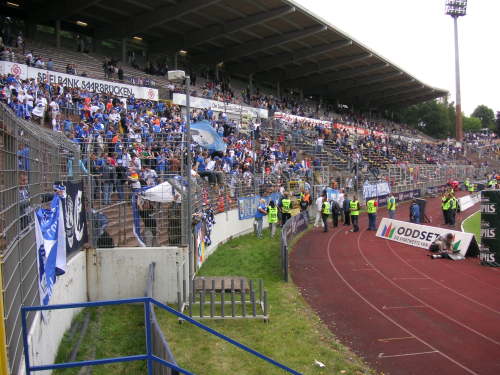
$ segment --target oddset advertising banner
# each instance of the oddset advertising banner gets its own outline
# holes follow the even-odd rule
[[[448,229],[417,224],[387,218],[383,218],[380,223],[376,236],[382,238],[402,243],[421,248],[428,249],[437,237],[444,236],[449,233],[453,234],[454,238],[452,247],[454,251],[459,251],[460,254],[465,257],[473,238],[473,234]]]
[[[51,84],[57,84],[65,87],[76,88],[92,92],[116,95],[119,97],[129,97],[133,96],[138,99],[143,99],[157,101],[159,98],[157,89],[142,87],[120,83],[107,81],[74,75],[67,74],[55,71],[30,67],[24,64],[2,61],[0,64],[0,74],[11,74],[21,79],[36,79],[41,82],[47,82]]]

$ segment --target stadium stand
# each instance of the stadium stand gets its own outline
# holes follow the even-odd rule
[[[489,171],[486,159],[491,163],[498,161],[499,147],[492,135],[466,134],[466,146],[480,151],[464,155],[463,150],[450,142],[432,139],[416,130],[380,117],[384,111],[363,113],[352,109],[363,101],[375,103],[381,108],[412,104],[446,95],[444,91],[427,86],[289,1],[243,2],[189,0],[184,9],[181,3],[169,2],[165,5],[152,0],[140,5],[134,1],[103,3],[91,1],[68,12],[64,25],[67,29],[63,35],[44,21],[31,22],[26,9],[6,9],[12,18],[3,17],[0,62],[13,62],[105,81],[158,89],[159,101],[130,96],[125,97],[21,77],[13,71],[0,71],[0,94],[2,117],[2,144],[0,148],[2,209],[1,214],[2,260],[19,248],[19,241],[31,241],[30,251],[34,250],[34,224],[22,217],[14,218],[13,212],[51,191],[54,182],[82,179],[86,196],[86,207],[92,240],[88,247],[138,247],[138,236],[131,228],[141,227],[145,232],[142,240],[147,247],[181,246],[187,243],[186,205],[178,200],[163,202],[133,201],[138,190],[170,182],[180,196],[189,173],[193,182],[192,200],[195,222],[206,222],[211,229],[214,215],[236,210],[239,200],[291,191],[297,195],[303,187],[315,192],[332,185],[350,192],[360,191],[365,182],[387,181],[395,192],[444,186],[449,180],[479,177]],[[192,122],[206,121],[224,141],[225,151],[210,152],[199,144],[185,140],[186,116],[185,106],[175,103],[174,94],[184,94],[184,85],[167,80],[165,72],[169,68],[185,68],[192,78],[191,97],[219,101],[220,107],[192,108],[189,115]],[[16,314],[21,302],[10,300],[14,286],[10,283],[6,303],[11,310],[8,343],[11,374],[17,373],[22,347]],[[105,49],[100,42],[106,39],[129,38],[137,33],[148,39],[148,44],[121,43],[122,49]],[[162,45],[175,46],[174,62],[161,56],[154,62],[138,53],[146,47],[162,53]],[[94,32],[86,36],[76,31],[75,22],[81,18],[92,20]],[[23,304],[37,304],[36,287],[32,279]],[[163,16],[171,22],[165,27],[152,23],[149,29],[140,30],[140,24]],[[268,118],[243,116],[242,106],[266,111]],[[49,11],[62,12],[65,8],[49,6],[40,15],[40,21],[53,19]],[[230,113],[226,107],[232,104],[240,107],[240,114]],[[9,221],[15,222],[24,234],[14,233]],[[227,21],[220,15],[230,8],[235,8]],[[180,56],[179,49],[192,47],[187,57]],[[30,150],[46,151],[39,161]],[[36,143],[38,130],[44,138],[44,144]],[[334,92],[342,93],[332,101],[325,99]],[[193,165],[187,165],[187,152],[192,154]],[[185,14],[192,18],[191,23],[179,20]],[[135,11],[142,15],[135,20]]]

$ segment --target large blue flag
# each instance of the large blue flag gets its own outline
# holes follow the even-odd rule
[[[56,194],[51,203],[51,209],[38,208],[35,212],[35,227],[37,250],[37,258],[39,274],[39,288],[41,305],[44,306],[48,305],[53,292],[53,287],[56,281],[56,276],[63,274],[66,270],[66,240],[61,198]]]
[[[202,147],[207,149],[211,151],[215,151],[226,152],[227,145],[222,138],[211,125],[209,121],[204,120],[191,124],[191,135],[194,141]]]

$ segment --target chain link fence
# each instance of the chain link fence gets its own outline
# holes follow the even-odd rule
[[[33,211],[48,201],[55,181],[72,181],[81,178],[77,166],[80,155],[78,148],[64,136],[42,128],[35,124],[19,119],[3,102],[0,106],[0,261],[3,279],[4,318],[6,329],[10,372],[16,375],[22,352],[21,327],[19,313],[21,306],[39,305],[37,258]],[[34,316],[30,316],[29,325],[33,322]]]

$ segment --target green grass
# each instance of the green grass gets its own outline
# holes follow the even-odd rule
[[[465,232],[472,233],[474,234],[477,242],[480,243],[480,222],[481,216],[479,211],[469,217],[465,220],[463,222],[463,228]]]
[[[305,303],[297,289],[292,282],[288,283],[281,281],[281,276],[278,235],[272,240],[267,238],[259,240],[252,235],[246,235],[231,241],[223,245],[206,261],[198,274],[200,276],[241,276],[250,279],[263,278],[265,288],[268,292],[270,321],[266,323],[261,320],[246,320],[202,321],[208,326],[304,374],[362,374],[373,373],[365,365],[343,346],[338,343],[328,329]],[[175,355],[178,364],[197,374],[209,375],[232,374],[244,375],[283,374],[283,371],[185,322],[180,326],[176,319],[170,318],[166,313],[158,312],[158,317]],[[316,359],[323,362],[327,368],[321,369],[313,364]]]
[[[90,314],[90,321],[85,335],[78,351],[76,361],[89,360],[140,354],[145,354],[144,314],[142,306],[126,305],[87,308],[77,315],[72,323],[77,328],[74,332],[70,329],[65,335],[60,345],[56,359],[56,363],[69,362],[71,352],[79,338],[85,314]],[[93,375],[137,375],[146,373],[146,365],[144,361],[93,366]],[[81,368],[71,368],[67,369],[55,370],[54,375],[77,375]]]
[[[280,244],[278,235],[273,239],[257,239],[251,234],[230,241],[222,246],[204,262],[198,276],[239,276],[251,279],[263,279],[268,294],[270,321],[248,319],[211,321],[203,320],[204,324],[304,374],[375,374],[351,352],[335,340],[331,332],[305,302],[293,282],[286,283],[282,281],[279,252]],[[198,375],[220,375],[224,374],[253,375],[263,375],[284,374],[285,372],[258,358],[186,322],[180,324],[176,318],[166,312],[156,309],[158,319],[179,365]],[[90,327],[81,347],[78,360],[144,353],[143,308],[136,306],[118,306],[93,310]],[[145,363],[129,363],[122,365],[95,366],[93,375],[122,374],[132,375],[145,373]],[[58,362],[66,360],[77,337],[70,338],[68,332],[60,347]],[[78,369],[68,369],[54,374],[78,374]],[[315,360],[323,362],[327,368],[320,368],[314,365]],[[76,320],[84,320],[81,313]],[[270,233],[265,230],[265,237]]]

